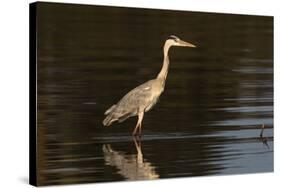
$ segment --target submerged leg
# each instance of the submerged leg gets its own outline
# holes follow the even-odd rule
[[[135,128],[133,132],[133,135],[140,134],[141,134],[141,125],[144,113],[145,112],[140,112],[138,115],[138,120]],[[139,133],[138,131],[139,129]]]
[[[134,137],[134,141],[137,152],[137,161],[139,164],[143,164],[143,156],[141,146],[141,141],[139,137]]]

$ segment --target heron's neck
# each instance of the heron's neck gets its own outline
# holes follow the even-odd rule
[[[163,48],[164,55],[162,68],[157,77],[157,79],[159,79],[163,81],[164,83],[165,81],[168,73],[169,63],[169,59],[168,54],[169,48],[172,46],[166,42]]]

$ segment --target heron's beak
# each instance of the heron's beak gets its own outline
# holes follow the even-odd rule
[[[192,47],[195,48],[196,46],[188,42],[186,42],[182,40],[181,40],[178,42],[180,46],[188,47]]]

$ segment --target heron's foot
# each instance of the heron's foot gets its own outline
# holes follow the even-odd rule
[[[140,140],[142,136],[142,135],[138,133],[136,134],[131,135],[135,138],[135,139]]]
[[[134,136],[141,136],[141,133],[138,131],[135,132],[135,131],[131,134]]]
[[[136,137],[136,136],[141,137],[141,133],[140,129],[135,129],[137,130],[133,130],[135,131],[131,134]]]
[[[140,136],[141,134],[141,130],[140,125],[136,125],[136,126],[132,134],[134,136]]]
[[[137,129],[135,129],[132,134],[134,136],[138,135],[138,133]]]

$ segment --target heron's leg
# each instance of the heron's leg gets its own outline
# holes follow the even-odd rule
[[[139,128],[139,135],[141,132],[141,125],[144,113],[145,112],[140,112],[138,115],[138,120],[135,128],[133,132],[133,135],[136,135],[138,131]]]
[[[136,125],[132,134],[132,135],[136,135],[137,133],[138,128],[138,124],[136,124]]]
[[[138,119],[139,129],[138,128],[139,132],[138,134],[141,135],[141,130],[142,122],[144,114],[144,112],[140,112],[138,117],[139,117]]]
[[[139,164],[143,164],[143,156],[141,146],[141,142],[139,138],[139,137],[134,137],[134,141],[137,152],[137,161]],[[137,138],[137,140],[135,139]]]

